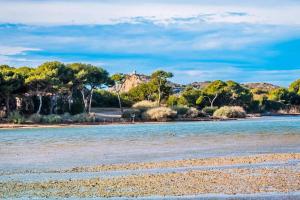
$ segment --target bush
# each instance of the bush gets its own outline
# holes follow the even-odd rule
[[[201,113],[199,110],[193,107],[192,107],[188,109],[185,115],[185,117],[190,118],[197,118]]]
[[[300,112],[300,107],[298,106],[290,106],[284,109],[280,109],[278,112],[278,113],[283,114],[299,114]]]
[[[133,114],[135,114],[135,119],[137,119],[141,117],[141,113],[140,110],[136,109],[127,109],[129,110],[125,110],[122,115],[122,118],[129,119],[131,119]]]
[[[286,105],[281,102],[274,101],[268,100],[264,100],[262,103],[261,110],[265,112],[271,111],[269,112],[275,112],[281,109],[285,109],[286,107]]]
[[[246,117],[246,113],[244,109],[242,107],[238,106],[225,106],[220,108],[214,112],[213,116],[219,118],[244,118]]]
[[[82,114],[78,114],[71,117],[73,118],[71,118],[73,122],[81,123],[82,122],[93,122],[100,121],[99,117],[98,119],[95,113],[89,113],[91,114],[84,113],[80,113]]]
[[[167,120],[171,118],[174,118],[177,114],[178,113],[170,108],[166,107],[155,107],[157,108],[152,108],[146,111],[142,114],[142,118],[146,120],[167,121],[165,120]]]
[[[8,117],[8,121],[16,124],[20,124],[25,122],[25,118],[17,111],[12,111],[14,112],[9,113]]]
[[[32,114],[28,119],[30,119],[28,120],[34,123],[38,123],[42,122],[42,115],[38,114],[34,113],[36,114]]]
[[[155,102],[144,100],[145,101],[141,101],[136,103],[131,107],[138,109],[142,111],[144,111],[151,108],[157,107],[157,102]]]
[[[58,123],[62,123],[62,121],[63,121],[61,116],[59,115],[53,114],[49,114],[51,115],[46,115],[42,117],[42,122],[45,123],[53,124]]]
[[[183,115],[187,114],[187,113],[189,109],[187,106],[175,106],[171,108],[176,111],[177,111],[177,114],[183,116]]]
[[[63,122],[72,122],[72,118],[71,120],[72,117],[70,113],[67,112],[62,115],[61,116]]]
[[[217,107],[204,107],[202,110],[204,114],[211,116],[215,113],[214,112],[219,108]]]

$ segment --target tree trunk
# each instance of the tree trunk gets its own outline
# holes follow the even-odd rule
[[[50,103],[51,101],[50,110],[50,114],[54,114],[52,113],[56,114],[57,112],[57,95],[53,95],[52,97],[51,95],[51,99]],[[56,112],[53,112],[54,111]]]
[[[161,98],[161,90],[159,86],[158,93],[158,106],[160,106]]]
[[[217,98],[219,94],[218,95],[217,93],[211,102],[211,109],[214,105],[214,103]]]
[[[88,109],[88,113],[90,113],[92,100],[93,94],[94,89],[91,89],[89,101]]]
[[[86,98],[85,97],[84,90],[81,90],[82,97],[84,105],[84,111],[87,112],[88,112],[87,108],[88,110],[88,105],[87,104],[88,102]]]
[[[10,111],[10,97],[11,96],[7,95],[6,102],[6,114],[8,115]]]
[[[20,111],[22,108],[22,106],[23,98],[19,97],[15,97],[16,106],[16,110]]]
[[[123,114],[123,109],[120,96],[119,92],[118,91],[117,95],[119,103],[119,107],[120,107],[121,114]]]
[[[37,95],[39,99],[39,107],[37,111],[37,114],[40,114],[42,106],[42,95],[39,94]]]
[[[69,112],[71,112],[72,100],[72,92],[68,97],[68,104]]]
[[[50,114],[53,114],[54,104],[54,98],[55,97],[51,96],[50,103]]]

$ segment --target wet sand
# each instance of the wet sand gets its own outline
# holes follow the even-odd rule
[[[0,197],[50,197],[140,197],[163,196],[179,196],[192,195],[211,194],[226,194],[230,195],[274,193],[287,194],[300,191],[300,153],[287,153],[281,154],[277,153],[275,154],[265,154],[249,156],[229,157],[220,157],[157,162],[110,165],[105,165],[85,167],[77,167],[65,170],[56,170],[63,176],[66,172],[74,174],[84,172],[102,172],[106,173],[114,171],[125,172],[129,170],[139,172],[149,169],[163,170],[157,173],[145,172],[136,174],[122,175],[114,177],[93,177],[82,179],[67,178],[63,180],[39,181],[28,182],[20,181],[0,181]],[[205,166],[209,168],[206,169],[196,169],[195,167]],[[181,167],[187,167],[182,171],[175,170]],[[172,169],[164,172],[163,169]]]

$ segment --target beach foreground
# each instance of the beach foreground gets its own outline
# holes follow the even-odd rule
[[[103,165],[87,167],[78,167],[67,169],[51,171],[31,171],[6,174],[1,174],[0,192],[0,196],[5,198],[16,197],[126,197],[179,196],[209,194],[230,195],[255,194],[288,194],[300,191],[300,153],[278,153],[274,154],[261,154],[249,156],[223,157],[206,158],[200,159],[177,160],[158,162],[150,162],[123,164]],[[18,176],[22,176],[22,181],[18,180]],[[46,181],[40,177],[47,176]],[[28,180],[23,178],[27,176]]]

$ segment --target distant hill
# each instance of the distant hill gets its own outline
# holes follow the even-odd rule
[[[209,81],[206,81],[202,82],[194,82],[185,86],[190,87],[188,86],[198,89],[202,89],[206,87],[206,86],[212,82]]]
[[[150,76],[149,76],[142,74],[138,74],[135,72],[126,75],[126,78],[122,88],[121,89],[121,93],[127,92],[131,89],[137,86],[142,83],[146,83],[150,81]],[[187,87],[192,87],[198,89],[202,89],[206,87],[207,85],[211,83],[210,81],[196,82],[195,82],[185,85],[180,84],[169,81],[168,80],[168,84],[172,89],[174,93],[179,93],[185,89]],[[241,84],[245,87],[251,89],[259,89],[259,90],[267,92],[273,89],[280,88],[279,86],[268,83],[244,83],[246,84]],[[108,89],[112,91],[113,91],[113,88]]]
[[[246,84],[241,84],[245,87],[251,89],[257,89],[268,92],[268,91],[279,88],[281,87],[273,84],[267,83],[244,83]]]

